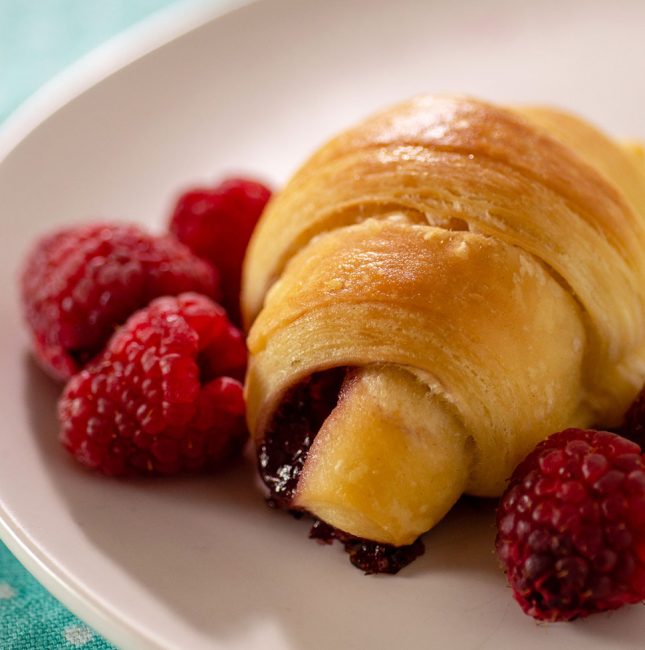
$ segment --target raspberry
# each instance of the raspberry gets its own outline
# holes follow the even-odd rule
[[[242,337],[231,326],[222,307],[197,294],[186,293],[176,297],[158,298],[146,308],[135,313],[111,339],[104,353],[69,381],[59,402],[60,438],[64,447],[84,465],[110,476],[135,475],[167,475],[211,469],[241,451],[248,434],[244,420],[244,403],[241,384],[235,377],[242,377],[246,360]],[[234,351],[225,354],[228,346]]]
[[[148,304],[151,299],[164,295],[174,295],[186,291],[194,291],[218,298],[218,277],[216,269],[190,252],[188,248],[170,237],[152,237],[133,225],[96,224],[60,230],[40,240],[26,261],[22,276],[22,299],[27,322],[30,327],[37,358],[46,370],[58,378],[67,379],[100,352],[117,325],[122,324],[133,311]]]
[[[245,252],[253,230],[272,193],[266,186],[254,181],[235,178],[224,181],[213,189],[198,188],[187,192],[179,198],[170,221],[170,231],[196,254],[212,262],[221,272],[224,298],[223,303],[234,322],[240,324],[240,313],[239,300],[242,266]]]
[[[645,599],[645,463],[639,446],[616,434],[602,431],[569,429],[553,435],[538,445],[516,469],[498,507],[496,548],[517,601],[526,613],[540,620],[571,620]]]

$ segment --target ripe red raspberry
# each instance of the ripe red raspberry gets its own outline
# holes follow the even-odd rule
[[[175,295],[184,291],[195,291],[217,299],[219,290],[218,273],[211,265],[195,256],[188,248],[170,237],[152,237],[133,225],[95,224],[64,229],[45,237],[38,242],[26,261],[22,275],[21,289],[25,315],[31,330],[36,356],[45,369],[58,378],[67,379],[100,352],[117,325],[122,324],[133,311],[148,304],[151,299],[164,295]]]
[[[645,599],[645,461],[637,445],[611,432],[569,429],[553,435],[538,445],[516,469],[498,507],[496,547],[516,599],[526,613],[540,620],[571,620]]]
[[[59,402],[60,438],[63,445],[84,465],[112,476],[139,474],[165,475],[211,469],[240,451],[248,435],[244,419],[244,403],[241,383],[246,357],[243,338],[230,324],[222,307],[197,294],[186,293],[176,297],[165,297],[154,300],[147,308],[135,313],[111,339],[104,353],[69,381]]]
[[[233,322],[240,324],[240,311],[239,300],[242,264],[247,246],[254,228],[271,195],[271,191],[266,186],[254,181],[236,178],[224,181],[213,189],[198,188],[187,192],[179,198],[170,221],[170,231],[196,254],[212,262],[222,274],[223,302]]]

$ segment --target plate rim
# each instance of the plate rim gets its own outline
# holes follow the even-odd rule
[[[208,23],[248,5],[257,4],[263,0],[177,0],[172,4],[160,9],[114,35],[84,54],[50,78],[18,105],[0,124],[0,164],[37,128],[61,109],[90,89],[134,62]]]
[[[205,25],[248,6],[257,4],[267,0],[220,0],[215,3],[210,0],[191,0],[187,2],[179,1],[154,13],[108,39],[51,78],[11,112],[0,126],[0,166],[41,125],[73,101],[120,70]],[[170,650],[172,646],[146,629],[116,615],[107,603],[97,597],[48,557],[36,541],[31,538],[5,504],[0,494],[0,539],[19,561],[40,584],[83,622],[89,625],[115,646],[148,650]]]
[[[173,4],[105,42],[57,75],[15,110],[0,126],[0,167],[41,126],[74,101],[129,65],[153,54],[194,31],[241,9],[247,8],[254,9],[262,0],[192,0],[188,2]],[[68,608],[118,647],[163,650],[183,650],[180,646],[157,635],[154,631],[118,614],[107,600],[102,598],[86,583],[78,580],[64,567],[48,556],[43,547],[20,523],[18,512],[10,509],[0,493],[0,538],[36,579]],[[213,648],[224,647],[213,639]]]

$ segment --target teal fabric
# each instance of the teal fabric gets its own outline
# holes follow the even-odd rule
[[[188,0],[0,0],[0,123],[29,95],[57,72],[106,39],[155,11],[175,2]],[[86,650],[105,650],[113,647],[66,609],[35,580],[0,541],[0,650],[53,650],[75,648]]]
[[[35,650],[42,649],[53,650],[75,648],[86,650],[105,650],[113,647],[86,625],[80,621],[47,592],[22,566],[11,554],[5,546],[0,544],[0,649],[5,650]]]

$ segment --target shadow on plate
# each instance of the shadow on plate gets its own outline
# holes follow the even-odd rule
[[[83,534],[114,565],[147,590],[187,626],[212,642],[235,647],[258,622],[261,630],[279,624],[278,636],[288,639],[288,648],[317,650],[330,647],[413,648],[420,626],[448,634],[451,627],[459,629],[460,648],[502,648],[508,630],[537,631],[536,639],[553,639],[554,626],[537,626],[518,612],[493,555],[494,525],[494,502],[464,498],[440,525],[425,536],[426,554],[396,576],[364,576],[350,565],[339,546],[322,547],[307,539],[309,522],[271,511],[265,506],[252,461],[247,457],[217,476],[147,481],[123,481],[106,479],[83,470],[69,459],[56,440],[56,402],[61,388],[27,358],[25,394],[31,416],[31,430],[50,469],[52,484],[60,493]],[[598,636],[611,633],[612,642],[626,646],[635,641],[629,622],[636,615],[633,608],[613,615],[621,621],[608,627],[606,616],[585,623],[567,626],[567,640],[573,640],[577,631]]]

